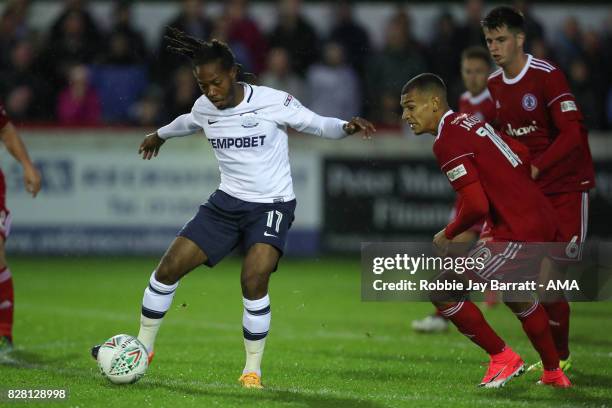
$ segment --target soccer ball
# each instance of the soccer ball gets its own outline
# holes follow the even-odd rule
[[[97,360],[100,371],[109,381],[115,384],[127,384],[134,383],[140,379],[145,373],[148,367],[148,354],[145,346],[139,340],[132,336],[124,334],[120,334],[112,337],[103,343],[98,351]]]

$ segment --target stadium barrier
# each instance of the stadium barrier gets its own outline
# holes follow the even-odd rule
[[[165,249],[180,227],[194,215],[198,207],[219,184],[218,167],[211,148],[199,135],[170,141],[164,145],[159,157],[149,162],[138,158],[137,149],[145,132],[134,130],[83,131],[73,130],[30,130],[21,132],[34,160],[42,171],[44,188],[34,201],[24,191],[20,166],[4,152],[1,158],[6,179],[8,205],[12,212],[13,225],[8,245],[9,252],[26,254],[159,254]],[[298,201],[295,220],[289,236],[287,253],[294,255],[314,255],[322,252],[357,252],[362,241],[406,241],[427,240],[447,222],[454,195],[437,166],[431,152],[432,138],[378,134],[375,140],[364,141],[356,137],[337,142],[293,134],[290,139],[290,157],[295,190]],[[606,216],[612,208],[612,148],[607,135],[591,135],[591,145],[597,168],[597,189],[592,195],[590,236],[606,237]]]

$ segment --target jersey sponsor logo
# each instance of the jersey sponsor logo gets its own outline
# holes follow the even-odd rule
[[[243,148],[247,148],[263,146],[266,137],[264,134],[259,136],[249,136],[238,138],[213,138],[209,139],[210,142],[213,148],[218,149]]]
[[[271,234],[266,231],[264,231],[264,236],[269,237],[273,237],[278,238],[278,236],[274,234]]]
[[[507,124],[506,133],[510,136],[516,137],[525,136],[532,132],[535,132],[537,129],[536,123],[534,120],[531,125],[514,129],[510,123]]]
[[[446,172],[448,179],[452,182],[463,176],[467,174],[467,172],[463,164],[461,164]]]
[[[220,121],[219,120],[213,121],[212,122],[209,118],[208,123],[208,125],[211,125],[216,123]]]
[[[289,105],[293,99],[293,96],[289,94],[288,94],[284,102],[284,106],[289,106]]]
[[[571,101],[564,101],[560,103],[561,108],[561,112],[576,111],[577,111],[577,107],[575,103],[576,102],[569,100]]]
[[[535,110],[538,104],[537,99],[533,94],[528,93],[523,96],[522,101],[522,107],[527,111],[531,111]]]

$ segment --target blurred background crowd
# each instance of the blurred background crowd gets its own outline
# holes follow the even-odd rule
[[[438,72],[447,82],[454,102],[462,91],[459,65],[461,52],[466,46],[484,44],[480,23],[486,11],[481,0],[467,0],[463,5],[465,18],[460,21],[442,5],[433,20],[433,34],[427,43],[417,39],[409,6],[398,7],[379,30],[383,31],[382,45],[374,45],[366,28],[354,17],[353,6],[347,1],[329,2],[335,19],[323,34],[304,16],[300,0],[278,0],[276,23],[265,31],[250,14],[250,3],[246,0],[225,0],[219,12],[212,16],[206,3],[198,0],[177,1],[177,14],[160,27],[173,26],[201,39],[217,38],[228,43],[245,70],[257,74],[257,83],[288,91],[319,114],[347,119],[355,115],[364,115],[382,126],[399,127],[398,93],[405,80],[423,71]],[[84,0],[65,0],[57,19],[44,29],[30,25],[31,2],[27,0],[9,0],[2,10],[0,20],[0,97],[13,121],[19,124],[52,124],[79,126],[113,125],[158,126],[189,110],[199,94],[188,61],[165,51],[164,28],[160,31],[156,46],[152,47],[133,23],[131,1],[112,2],[112,23],[103,29]],[[527,51],[539,58],[548,59],[563,68],[591,129],[612,129],[612,11],[601,28],[583,28],[575,17],[568,16],[550,37],[539,20],[531,14],[526,2],[518,1],[513,4],[524,12],[527,22]]]

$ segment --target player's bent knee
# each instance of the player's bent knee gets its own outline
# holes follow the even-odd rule
[[[162,259],[159,265],[156,270],[155,277],[159,282],[167,285],[171,285],[177,282],[183,274],[180,268],[180,262],[174,255],[166,254]]]
[[[244,296],[249,299],[257,299],[263,297],[267,293],[269,278],[271,271],[265,270],[245,269],[241,276],[241,285]]]

